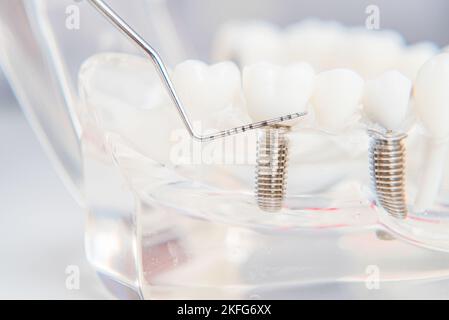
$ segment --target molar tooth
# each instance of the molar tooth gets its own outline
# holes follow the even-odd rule
[[[315,77],[315,73],[313,69],[309,64],[303,63],[298,63],[285,66],[278,66],[267,63],[260,63],[245,68],[243,72],[243,86],[245,95],[247,102],[248,111],[254,122],[270,119],[281,116],[306,111],[308,103],[313,91]]]
[[[200,61],[189,60],[177,65],[173,73],[173,82],[178,93],[187,110],[188,115],[194,120],[205,120],[211,117],[216,117],[217,113],[222,112],[235,104],[236,100],[241,96],[241,78],[240,71],[234,63],[230,62],[223,62],[210,66]]]
[[[368,81],[366,81],[363,101],[364,109],[364,113],[370,121],[375,123],[388,130],[394,131],[400,128],[404,123],[406,117],[409,104],[412,85],[411,81],[406,77],[397,71],[389,71],[376,78]]]
[[[338,130],[343,128],[354,115],[359,107],[363,91],[364,80],[356,73],[350,70],[344,69],[335,69],[318,74],[316,81],[314,94],[312,100],[315,112],[316,121],[318,125],[326,129],[333,130]]]

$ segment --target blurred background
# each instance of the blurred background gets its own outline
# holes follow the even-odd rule
[[[109,297],[85,259],[83,244],[84,212],[63,185],[26,120],[4,75],[0,72],[0,252],[0,298],[76,299],[81,298],[93,299]],[[283,26],[311,17],[339,21],[349,26],[364,25],[367,17],[366,11],[367,5],[377,5],[380,10],[380,24],[382,29],[394,29],[403,34],[407,42],[431,41],[442,47],[449,44],[449,20],[447,16],[449,5],[448,0],[414,0],[402,1],[380,0],[376,1],[330,0],[292,0],[274,1],[256,0],[234,1],[202,0],[176,1],[167,1],[168,12],[178,19],[173,25],[180,39],[193,39],[193,43],[184,43],[188,57],[207,59],[214,28],[226,21],[251,18],[266,19]],[[81,274],[80,290],[69,290],[66,285],[68,266],[77,266]],[[85,51],[82,41],[67,37],[67,52],[74,54]],[[80,6],[81,15],[96,15],[85,1],[65,1],[65,5],[72,3]],[[126,3],[128,11],[139,10],[138,2],[131,0]],[[21,19],[14,16],[14,12],[4,12],[0,26],[10,22],[4,19],[5,14],[13,15],[11,19]],[[82,58],[71,66],[72,75],[76,73]],[[177,52],[164,52],[164,56],[175,56]],[[0,0],[0,5],[4,6],[12,0]],[[175,28],[180,25],[189,25],[189,28]],[[89,30],[90,36],[95,37],[96,33]],[[4,50],[5,43],[1,43],[0,50]],[[104,27],[110,28],[105,22]]]

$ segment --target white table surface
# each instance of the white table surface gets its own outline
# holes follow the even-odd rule
[[[0,299],[106,299],[112,297],[102,285],[85,257],[83,244],[85,215],[65,189],[52,167],[20,110],[16,105],[6,106],[0,106]],[[80,271],[80,288],[76,290],[66,289],[66,267],[72,265],[78,266]]]

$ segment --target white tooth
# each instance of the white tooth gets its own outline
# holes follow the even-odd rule
[[[288,27],[285,31],[285,41],[287,54],[289,61],[306,61],[312,64],[317,70],[329,69],[336,66],[335,57],[335,49],[344,37],[344,29],[340,24],[333,22],[325,22],[314,20],[309,20]]]
[[[414,93],[416,104],[416,108],[418,115],[424,126],[431,135],[438,138],[446,138],[449,134],[449,53],[444,53],[436,56],[423,65],[418,74],[415,84]]]
[[[449,130],[449,53],[443,53],[438,55],[426,62],[420,70],[416,79],[414,88],[415,106],[418,116],[423,125],[431,137],[428,144],[427,158],[424,164],[423,175],[420,187],[421,189],[417,196],[415,204],[415,210],[419,211],[423,211],[432,206],[437,196],[443,174],[444,164],[447,154]]]
[[[278,66],[266,63],[260,63],[245,68],[243,72],[243,86],[245,95],[247,102],[248,112],[254,121],[261,121],[289,114],[306,111],[308,103],[313,91],[315,77],[315,73],[313,69],[309,64],[303,63],[292,64],[287,66]]]
[[[204,121],[231,106],[241,94],[241,78],[240,71],[234,63],[230,62],[224,62],[209,66],[202,62],[190,60],[182,63],[176,66],[173,75],[173,82],[181,100],[187,110],[187,114],[194,120],[200,120]]]
[[[226,25],[219,31],[215,39],[213,47],[213,56],[215,60],[234,59],[243,66],[261,62],[283,63],[284,57],[281,35],[278,27],[269,23],[257,21],[243,23],[233,22]]]
[[[356,73],[350,70],[344,69],[335,69],[318,74],[316,81],[314,94],[312,100],[315,111],[316,122],[321,127],[331,130],[343,129],[355,114],[359,106],[363,91],[364,80]]]
[[[427,61],[438,53],[438,48],[435,44],[428,42],[420,43],[408,47],[400,57],[398,63],[398,70],[408,77],[412,80],[414,80],[419,70],[423,65]]]
[[[403,49],[404,43],[403,39],[398,33],[390,31],[370,31],[356,28],[349,32],[343,44],[342,49],[337,51],[343,67],[352,69],[361,74],[364,78],[368,78],[376,76],[390,69],[394,68]]]
[[[372,122],[379,125],[388,130],[398,130],[403,124],[405,120],[409,103],[412,85],[411,81],[399,72],[395,71],[388,71],[377,78],[366,82],[365,86],[363,102],[365,116]]]

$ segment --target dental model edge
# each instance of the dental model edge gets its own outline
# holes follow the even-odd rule
[[[277,124],[294,119],[305,116],[307,113],[294,113],[241,126],[217,132],[213,134],[203,135],[196,133],[184,107],[170,78],[166,67],[156,50],[148,43],[133,29],[108,5],[102,0],[89,0],[93,7],[99,12],[114,26],[119,30],[148,55],[153,63],[158,74],[172,102],[176,108],[187,130],[193,139],[201,142],[205,142],[241,133],[249,130],[253,130]]]
[[[435,56],[422,66],[415,81],[414,93],[416,112],[421,123],[429,135],[429,139],[427,143],[427,149],[419,190],[414,205],[414,212],[424,212],[432,206],[437,198],[439,189],[441,184],[445,160],[446,160],[449,147],[449,53],[445,52]]]
[[[268,116],[273,116],[281,109],[283,113],[296,111],[305,112],[313,92],[315,77],[315,72],[309,64],[303,63],[293,64],[285,67],[277,66],[267,63],[259,63],[246,67],[243,71],[243,88],[247,104],[248,113],[255,121]],[[289,146],[288,133],[295,123],[290,123],[283,125],[273,125],[262,128],[257,141],[257,159],[255,185],[256,200],[260,209],[267,212],[278,212],[282,207],[286,190]]]
[[[378,203],[392,216],[399,219],[406,219],[408,212],[406,198],[405,172],[406,168],[406,148],[404,142],[407,136],[400,129],[406,118],[412,87],[412,83],[407,77],[396,71],[388,71],[376,78],[366,82],[363,100],[364,114],[372,124],[367,133],[371,139],[369,151],[369,164],[372,186],[377,198]]]

